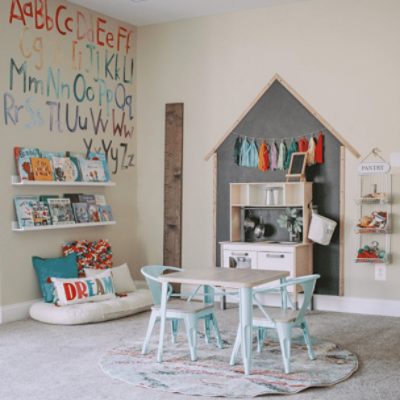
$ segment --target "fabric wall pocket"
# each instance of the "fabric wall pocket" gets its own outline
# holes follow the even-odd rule
[[[333,234],[337,224],[337,222],[326,217],[322,216],[318,214],[313,211],[309,231],[308,238],[314,242],[323,245],[329,245]]]

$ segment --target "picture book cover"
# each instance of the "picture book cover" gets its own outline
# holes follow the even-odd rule
[[[101,222],[100,216],[99,213],[99,206],[98,206],[94,204],[89,204],[88,206],[88,210],[89,218],[90,222]]]
[[[79,197],[79,202],[84,203],[92,204],[96,204],[95,195],[91,194],[80,194]]]
[[[48,204],[48,199],[52,198],[55,199],[59,198],[59,196],[57,195],[40,195],[39,197],[39,201],[43,202],[47,204]]]
[[[104,169],[102,161],[98,160],[80,160],[80,163],[83,181],[90,182],[105,182],[106,178]]]
[[[17,220],[20,228],[29,227],[34,226],[33,213],[33,209],[38,201],[38,196],[16,196],[14,199],[15,208],[16,212]]]
[[[37,201],[33,206],[33,221],[35,226],[40,226],[51,225],[51,218],[49,208],[46,202],[41,201]]]
[[[89,160],[99,160],[102,162],[105,175],[106,181],[110,181],[110,173],[106,157],[105,153],[97,152],[89,152],[88,157]]]
[[[53,175],[54,173],[53,160],[54,157],[58,157],[60,158],[65,157],[65,153],[63,152],[56,152],[46,151],[40,150],[41,158],[45,158],[49,160],[53,170]],[[53,176],[53,181],[54,179],[54,174]]]
[[[81,180],[81,175],[77,160],[73,161],[69,158],[65,157],[54,157],[52,158],[54,177],[56,181],[65,182],[72,182]]]
[[[51,162],[49,159],[45,158],[40,158],[32,157],[31,162],[34,178],[34,180],[41,181],[52,181],[53,179],[53,172]]]
[[[63,197],[65,198],[69,198],[71,203],[72,204],[81,202],[80,197],[80,196],[84,195],[81,193],[64,193]]]
[[[66,168],[65,166],[66,181],[80,181],[83,179],[82,178],[79,161],[78,158],[74,157],[69,157],[71,158],[66,158]]]
[[[14,157],[15,159],[17,172],[21,180],[34,180],[34,176],[31,163],[31,158],[35,157],[39,159],[40,155],[39,149],[35,148],[14,147]]]
[[[102,206],[98,206],[99,216],[100,214],[100,220],[103,222],[108,222],[113,221],[113,218],[111,208],[109,205],[100,205]]]
[[[69,224],[74,224],[75,222],[72,209],[71,204],[69,199],[61,198],[53,199],[49,197],[48,202],[49,208],[52,220],[54,225]]]
[[[75,221],[78,223],[86,223],[90,222],[88,210],[88,204],[86,203],[74,203],[72,204],[75,217]]]
[[[95,197],[95,203],[98,205],[107,205],[106,200],[104,195],[100,195],[96,194]]]

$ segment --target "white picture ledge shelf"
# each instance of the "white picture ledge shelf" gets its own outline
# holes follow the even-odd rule
[[[13,175],[11,178],[11,184],[14,186],[74,186],[99,187],[116,186],[116,182],[107,181],[109,182],[85,182],[81,181],[77,182],[76,181],[72,182],[48,181],[31,181],[25,180],[21,181],[20,177]]]
[[[80,223],[71,224],[49,225],[42,226],[24,227],[20,228],[18,222],[14,221],[12,223],[12,231],[17,232],[26,232],[46,230],[65,229],[84,228],[114,225],[116,224],[116,221],[102,222]]]

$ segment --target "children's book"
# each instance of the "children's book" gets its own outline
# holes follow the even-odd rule
[[[79,164],[79,160],[75,157],[69,157],[71,158],[66,158],[66,168],[65,166],[66,181],[81,181],[82,179],[81,172]]]
[[[82,175],[82,180],[88,182],[105,182],[106,178],[104,169],[102,161],[98,160],[84,160],[80,160],[80,164]]]
[[[43,202],[48,205],[48,199],[52,198],[55,199],[59,198],[59,196],[57,195],[40,195],[39,197],[39,201]]]
[[[19,226],[21,228],[34,226],[33,213],[33,209],[38,201],[38,196],[16,196],[14,199],[16,214]]]
[[[90,222],[101,222],[100,216],[99,213],[99,206],[98,206],[94,204],[89,204],[88,206],[88,210],[89,218]]]
[[[72,182],[81,180],[81,175],[77,159],[72,160],[66,157],[52,157],[54,177],[56,181]]]
[[[72,204],[75,217],[75,221],[78,223],[86,223],[90,222],[88,211],[88,204],[86,203],[74,203]]]
[[[63,197],[65,198],[69,198],[71,203],[72,204],[81,202],[80,200],[80,196],[84,195],[81,193],[64,193]]]
[[[52,181],[53,179],[53,174],[51,162],[49,159],[45,158],[40,158],[32,157],[31,162],[34,178],[34,180],[41,181]]]
[[[79,197],[79,202],[84,203],[92,204],[96,204],[95,195],[91,194],[80,194]]]
[[[113,221],[113,215],[112,217],[111,207],[108,205],[100,205],[102,206],[98,206],[99,216],[100,214],[100,220],[103,222],[108,222]]]
[[[74,224],[75,222],[71,205],[70,200],[65,198],[59,198],[55,199],[49,198],[48,203],[52,220],[54,225],[69,224]]]
[[[110,181],[110,173],[106,157],[105,153],[97,152],[89,152],[88,157],[89,160],[99,160],[102,162],[105,175],[105,181]]]
[[[14,147],[14,157],[16,162],[16,166],[17,172],[21,180],[34,180],[34,176],[31,163],[31,158],[35,157],[36,158],[40,157],[39,149],[35,148]]]
[[[33,207],[33,221],[35,226],[42,226],[51,225],[51,218],[49,208],[47,204],[47,203],[41,201],[37,201],[35,205]]]
[[[106,205],[106,200],[104,195],[100,195],[96,194],[95,197],[95,203],[98,205]]]

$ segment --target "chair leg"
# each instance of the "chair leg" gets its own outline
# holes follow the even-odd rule
[[[197,359],[197,354],[196,350],[197,344],[197,320],[196,316],[192,315],[190,315],[185,317],[185,325],[188,341],[191,359],[192,361],[196,361]]]
[[[205,331],[205,341],[208,345],[210,343],[211,339],[211,318],[210,316],[206,316],[204,319]]]
[[[239,351],[241,343],[241,338],[240,325],[237,330],[237,333],[234,345],[231,356],[230,361],[230,365],[233,366],[236,364],[237,355]]]
[[[217,344],[218,348],[222,349],[223,347],[223,342],[220,333],[217,320],[214,313],[212,313],[210,317],[210,319],[213,325],[216,339]]]
[[[276,326],[279,339],[283,362],[284,366],[284,370],[286,374],[290,373],[290,367],[291,345],[291,325],[284,323],[276,323]]]
[[[266,328],[264,327],[258,327],[257,332],[257,352],[259,353],[262,351],[266,334]]]
[[[171,340],[174,345],[177,341],[177,335],[179,327],[179,320],[177,319],[172,319],[171,322],[171,333],[172,335]]]
[[[310,340],[308,325],[306,321],[304,321],[301,325],[301,329],[302,329],[305,342],[308,351],[308,355],[310,359],[310,360],[314,360],[316,358],[312,347],[311,338]]]
[[[143,344],[142,350],[142,354],[144,355],[148,353],[148,349],[151,336],[157,318],[156,313],[155,313],[152,311],[148,325],[147,331],[146,333],[145,340]]]

